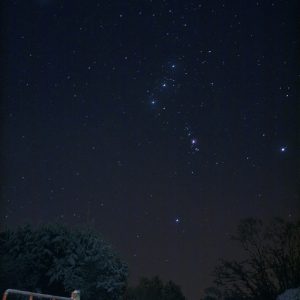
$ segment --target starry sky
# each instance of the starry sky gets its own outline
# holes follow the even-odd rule
[[[276,215],[290,220],[300,216],[299,185],[299,133],[297,97],[297,83],[299,79],[299,33],[297,19],[299,4],[297,0],[168,1],[133,1],[2,0],[1,5],[1,220],[2,228],[28,223],[37,224],[60,221],[70,226],[91,226],[101,233],[129,264],[130,283],[135,284],[140,277],[158,274],[165,280],[170,279],[181,285],[188,300],[196,300],[212,280],[210,275],[219,257],[230,258],[240,254],[228,239],[241,218],[256,217],[268,220]]]

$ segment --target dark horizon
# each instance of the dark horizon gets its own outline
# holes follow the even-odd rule
[[[212,283],[211,273],[219,258],[231,258],[242,254],[229,239],[240,220],[247,217],[256,217],[267,221],[274,217],[294,220],[300,217],[299,184],[299,134],[297,86],[299,82],[299,31],[297,19],[299,1],[232,1],[228,3],[217,1],[120,1],[103,2],[94,0],[84,3],[80,1],[35,0],[27,1],[16,0],[1,2],[2,91],[1,98],[2,141],[1,152],[1,227],[11,228],[28,222],[34,225],[61,221],[71,227],[89,224],[104,236],[129,265],[130,283],[135,284],[140,277],[158,275],[164,280],[172,280],[181,286],[188,300],[198,300],[203,290]]]

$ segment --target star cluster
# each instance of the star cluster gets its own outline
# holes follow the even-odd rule
[[[189,149],[188,153],[194,153],[199,151],[198,142],[190,128],[189,122],[186,118],[189,114],[189,112],[186,112],[186,107],[183,102],[178,101],[177,96],[178,90],[182,87],[182,83],[179,82],[182,81],[181,77],[179,73],[178,67],[175,63],[169,62],[167,64],[162,66],[162,75],[160,79],[155,82],[153,89],[146,91],[148,97],[148,101],[154,113],[154,116],[161,121],[162,126],[167,127],[170,123],[169,119],[176,119],[176,126],[179,127],[179,133],[184,134],[188,143]],[[171,111],[175,116],[168,116],[167,111]],[[179,61],[183,59],[178,59]],[[182,139],[182,136],[179,137]]]

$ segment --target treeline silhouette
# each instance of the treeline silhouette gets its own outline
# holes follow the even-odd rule
[[[147,278],[142,278],[136,287],[128,287],[128,268],[126,263],[121,260],[109,244],[103,240],[101,236],[90,229],[70,229],[61,225],[54,224],[42,226],[36,229],[29,226],[20,227],[15,230],[5,230],[0,233],[0,292],[3,293],[5,289],[10,288],[67,296],[76,288],[81,290],[82,300],[186,300],[179,286],[171,281],[164,283],[159,277]],[[300,221],[292,222],[276,219],[266,225],[260,220],[251,218],[241,221],[232,240],[239,244],[244,255],[242,260],[220,260],[213,273],[214,279],[214,285],[206,289],[204,295],[200,300],[274,300],[280,294],[288,289],[300,287]]]

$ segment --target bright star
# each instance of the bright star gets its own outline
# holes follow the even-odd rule
[[[163,83],[162,86],[165,87],[166,87],[166,83]]]
[[[280,151],[283,152],[285,152],[287,147],[281,147]]]
[[[174,69],[175,68],[175,64],[174,63],[171,67]]]
[[[176,224],[180,223],[180,219],[178,218],[176,218],[175,221],[175,223],[178,223]]]
[[[192,139],[191,142],[192,145],[195,145],[197,143],[196,139]]]

